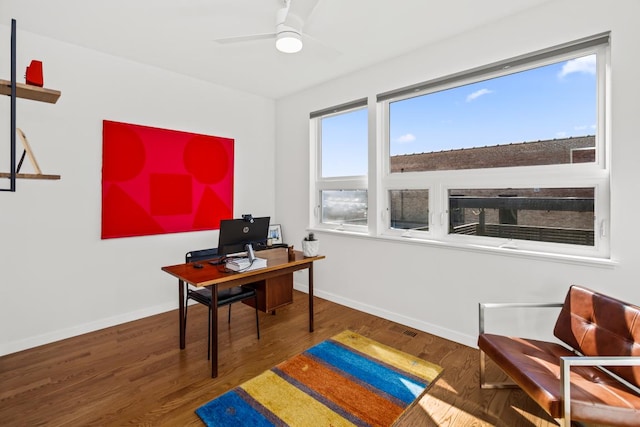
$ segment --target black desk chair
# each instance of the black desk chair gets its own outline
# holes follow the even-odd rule
[[[256,317],[257,338],[260,339],[259,326],[257,291],[249,286],[243,285],[218,291],[217,307],[229,305],[228,318],[230,324],[231,316],[231,304],[250,298],[254,298]],[[185,312],[184,326],[186,334],[186,326],[188,307],[188,303],[190,299],[207,306],[209,311],[209,321],[207,325],[208,333],[208,359],[210,359],[211,339],[211,331],[209,327],[211,320],[212,309],[211,305],[212,299],[211,288],[207,287],[201,288],[193,288],[189,285],[187,290]],[[185,262],[190,263],[210,259],[217,257],[217,248],[189,251],[185,256]]]

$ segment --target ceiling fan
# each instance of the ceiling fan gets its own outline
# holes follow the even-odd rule
[[[320,0],[283,0],[283,7],[277,10],[276,17],[276,27],[274,32],[222,38],[215,39],[216,42],[223,44],[237,43],[256,40],[267,39],[276,39],[275,45],[278,50],[285,53],[295,53],[300,51],[303,47],[303,37],[310,38],[307,34],[303,34],[302,29],[305,23],[309,18]]]

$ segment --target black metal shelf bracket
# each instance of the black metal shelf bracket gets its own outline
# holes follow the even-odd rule
[[[10,182],[9,188],[0,188],[0,191],[5,191],[16,192],[16,177],[17,173],[16,164],[16,77],[17,79],[16,70],[16,20],[12,18],[11,25],[11,82],[10,105],[10,158],[10,174],[9,178]]]

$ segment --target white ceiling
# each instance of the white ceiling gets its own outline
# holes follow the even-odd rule
[[[267,97],[276,99],[440,40],[552,0],[291,0],[299,3],[317,3],[303,27],[303,32],[314,39],[306,38],[303,50],[295,55],[276,52],[274,40],[261,40],[232,44],[220,44],[214,39],[275,31],[275,12],[284,5],[281,0],[0,0],[0,16],[8,21],[0,23],[9,26],[11,18],[16,18],[18,29],[173,71],[182,74]]]

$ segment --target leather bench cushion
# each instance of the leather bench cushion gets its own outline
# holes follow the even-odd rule
[[[554,418],[560,418],[562,414],[562,404],[560,396],[560,356],[576,356],[573,352],[558,344],[543,341],[489,334],[481,334],[478,340],[478,346],[491,359],[524,391]],[[571,371],[571,380],[572,420],[585,421],[610,425],[621,425],[638,426],[640,418],[640,397],[596,367],[573,367]]]
[[[569,346],[586,356],[640,356],[640,307],[610,297],[579,286],[572,285],[568,292],[554,329],[554,335]],[[640,387],[640,366],[630,367],[611,367],[610,370],[635,385]]]

